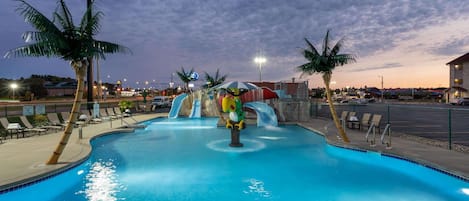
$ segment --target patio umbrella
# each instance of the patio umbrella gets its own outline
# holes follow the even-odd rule
[[[239,95],[243,94],[248,91],[251,90],[258,89],[260,88],[251,83],[247,82],[234,81],[230,81],[230,82],[223,83],[219,85],[212,87],[211,90],[221,89],[226,91],[226,92],[230,94],[235,95],[233,91],[231,89],[237,88],[238,90],[239,88]]]
[[[212,89],[229,89],[234,88],[243,89],[247,91],[248,90],[258,89],[260,88],[251,83],[247,82],[234,81],[230,81],[230,82],[223,83],[219,85],[213,87]]]

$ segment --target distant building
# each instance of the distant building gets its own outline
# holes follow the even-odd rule
[[[76,91],[77,86],[77,82],[76,81],[74,82],[61,82],[57,83],[47,82],[44,84],[45,89],[46,88],[48,96],[74,96]]]
[[[469,53],[467,53],[447,63],[449,65],[450,71],[449,88],[446,92],[446,99],[447,103],[455,103],[458,98],[465,97],[469,97],[468,88],[469,90]]]

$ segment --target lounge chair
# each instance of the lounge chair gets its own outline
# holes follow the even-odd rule
[[[89,115],[90,119],[89,119],[88,123],[97,124],[95,123],[100,123],[104,120],[101,113],[101,109],[97,115],[93,113],[95,112],[93,111],[94,110],[90,111]]]
[[[117,115],[121,115],[123,117],[129,117],[131,116],[130,112],[126,112],[122,113],[121,109],[118,107],[114,107],[114,110]],[[128,111],[130,111],[129,109]]]
[[[360,121],[354,122],[352,124],[352,128],[355,128],[353,127],[358,126],[358,129],[361,130],[364,126],[368,126],[370,125],[370,121],[371,115],[370,113],[364,113],[361,118]]]
[[[106,108],[107,113],[109,116],[110,117],[113,119],[118,119],[119,117],[115,114],[113,109],[108,107],[109,108]]]
[[[56,126],[61,126],[63,130],[63,128],[64,128],[66,124],[61,122],[57,114],[58,113],[47,113],[47,117],[51,125]]]
[[[104,108],[100,108],[99,110],[100,118],[104,120],[109,120],[111,118],[107,113],[106,109]]]
[[[353,117],[356,117],[356,112],[352,112],[354,111],[350,112],[349,113],[347,117],[347,120],[350,120],[352,116]]]
[[[86,126],[86,124],[90,122],[91,119],[89,118],[91,117],[89,111],[87,110],[82,110],[79,115],[78,114],[77,121],[75,123],[76,126]]]
[[[369,121],[368,125],[362,125],[368,127],[368,128],[373,124],[375,128],[377,128],[379,134],[380,132],[380,125],[382,117],[382,115],[378,114],[373,114],[372,119],[371,117],[371,121]]]
[[[8,118],[2,117],[0,118],[0,122],[3,128],[6,129],[7,129],[9,122],[7,119]]]
[[[342,111],[341,115],[339,120],[342,125],[343,125],[343,123],[347,121],[347,117],[349,112],[347,111]]]
[[[31,123],[29,121],[25,116],[20,116],[20,119],[25,127],[27,128],[23,129],[28,132],[34,132],[40,135],[40,133],[44,133],[48,130],[45,128],[41,128],[33,127]]]
[[[352,111],[353,112],[349,112],[349,114],[348,114],[346,122],[347,122],[347,127],[350,128],[354,128],[354,124],[355,122],[359,122],[359,121],[356,115],[356,112]]]
[[[18,139],[18,137],[19,133],[23,133],[23,137],[24,136],[24,132],[19,123],[10,123],[6,117],[2,117],[1,119],[0,117],[0,122],[3,128],[8,131],[9,134],[10,132],[10,136],[12,139],[14,133],[15,134],[16,134]]]
[[[0,143],[3,143],[3,140],[5,140],[8,134],[8,131],[7,130],[2,128],[1,130],[0,128]]]
[[[70,114],[69,112],[61,112],[61,115],[64,123],[68,123],[69,122]]]
[[[141,112],[145,112],[145,110],[146,106],[144,105],[140,105],[137,101],[135,104],[135,111],[136,113]]]
[[[55,125],[53,122],[52,123],[48,117],[45,118],[47,118],[47,122],[45,122],[45,125],[37,126],[39,128],[44,128],[49,130],[53,130],[57,131],[62,129],[62,126]]]

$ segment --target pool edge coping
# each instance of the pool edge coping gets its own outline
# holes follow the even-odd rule
[[[387,152],[382,150],[373,150],[348,144],[340,143],[342,142],[332,140],[327,137],[329,136],[323,133],[323,132],[316,129],[301,122],[294,123],[289,123],[284,125],[297,125],[304,128],[312,131],[324,137],[326,143],[332,146],[362,152],[373,152],[381,154],[381,155],[407,161],[412,163],[426,167],[442,173],[456,178],[469,183],[469,176],[467,176],[463,173],[440,165],[433,162],[422,159],[413,158],[406,156],[394,153]]]

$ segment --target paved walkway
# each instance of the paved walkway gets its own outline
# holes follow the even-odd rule
[[[52,133],[44,135],[17,139],[8,140],[0,145],[0,191],[22,184],[33,179],[39,178],[81,162],[86,159],[91,150],[89,140],[93,137],[101,134],[119,130],[115,129],[121,126],[120,120],[114,120],[112,123],[112,129],[110,122],[105,122],[98,124],[90,125],[83,128],[83,139],[78,139],[78,129],[74,129],[72,136],[64,152],[57,165],[43,165],[59,141],[61,133]],[[469,154],[453,151],[424,144],[397,137],[392,138],[392,149],[387,149],[378,141],[377,146],[371,148],[364,138],[366,132],[347,129],[347,133],[352,142],[344,145],[337,137],[336,131],[335,127],[330,120],[322,119],[315,119],[309,122],[301,122],[299,124],[309,129],[314,130],[324,135],[329,143],[336,145],[358,149],[371,150],[405,158],[457,175],[469,181]],[[144,114],[133,117],[138,121],[142,121],[158,117],[164,117],[168,114]],[[133,120],[127,118],[126,121],[134,124]],[[120,131],[131,131],[131,129],[120,129]]]

